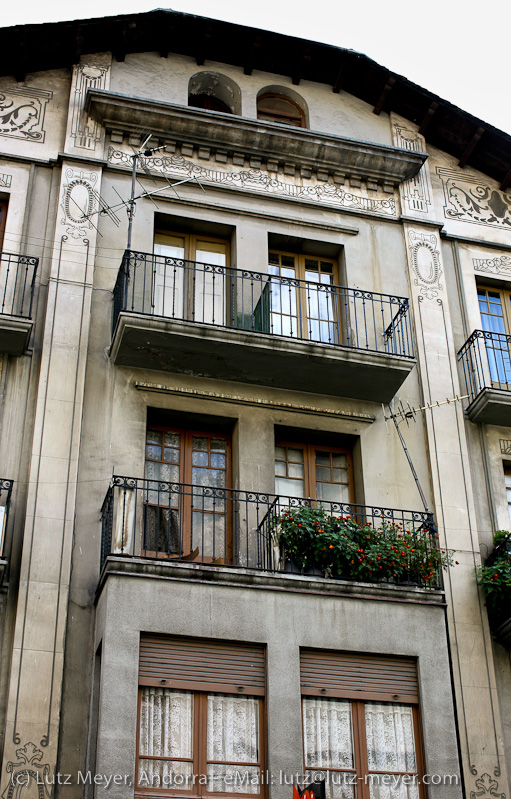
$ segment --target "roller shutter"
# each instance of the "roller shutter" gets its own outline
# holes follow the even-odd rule
[[[301,686],[302,695],[343,698],[362,701],[366,700],[414,703],[419,702],[418,689],[417,668],[415,659],[347,653],[346,654],[319,650],[301,650],[300,658]]]
[[[143,685],[185,689],[190,690],[258,695],[265,695],[265,650],[262,646],[243,644],[142,634],[140,648],[139,683]]]

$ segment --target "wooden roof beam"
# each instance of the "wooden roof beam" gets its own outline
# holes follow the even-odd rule
[[[387,99],[396,81],[395,77],[389,77],[373,110],[374,114],[378,115],[380,114]]]
[[[472,138],[469,142],[458,164],[459,168],[463,168],[466,164],[474,149],[481,138],[485,131],[484,127],[479,127],[474,134]]]
[[[339,94],[341,90],[346,62],[344,58],[341,62],[337,75],[332,88],[333,92]]]
[[[430,105],[426,113],[418,130],[419,134],[424,135],[433,117],[439,106],[439,102],[433,101]]]
[[[206,60],[206,57],[208,46],[212,38],[212,30],[211,26],[207,26],[197,51],[196,60],[197,66],[203,66]]]
[[[511,167],[510,167],[505,177],[500,186],[500,190],[505,192],[511,183]]]
[[[260,50],[262,42],[261,36],[256,36],[253,41],[252,46],[247,45],[247,51],[248,55],[244,67],[244,75],[251,75],[253,71],[254,67],[254,63],[259,50]]]
[[[310,53],[310,48],[306,46],[300,56],[296,60],[296,67],[294,72],[291,76],[293,85],[299,85],[305,71],[306,71],[306,67],[311,58]]]

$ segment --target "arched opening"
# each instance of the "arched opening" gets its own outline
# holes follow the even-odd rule
[[[193,75],[189,81],[188,100],[188,106],[233,114],[241,114],[241,92],[238,85],[231,79],[219,73],[204,71]]]
[[[257,115],[258,119],[264,120],[297,127],[307,127],[307,113],[306,104],[299,95],[285,87],[267,87],[258,93],[257,104]]]

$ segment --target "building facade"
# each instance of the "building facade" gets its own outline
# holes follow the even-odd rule
[[[264,796],[285,799],[300,774],[322,772],[331,797],[474,799],[508,796],[511,764],[511,677],[507,626],[491,627],[476,577],[497,530],[510,528],[511,402],[511,138],[351,51],[177,13],[162,12],[10,29],[2,31],[0,158],[0,509],[2,585],[1,669],[2,797]],[[377,540],[396,534],[410,551],[420,546],[426,563],[434,548],[456,551],[442,576],[412,568],[417,561],[404,548],[395,574],[363,579],[361,546],[343,572],[287,564],[278,542],[288,514],[297,523],[356,524]]]

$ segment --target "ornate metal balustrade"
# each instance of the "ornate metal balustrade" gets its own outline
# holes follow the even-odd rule
[[[29,256],[0,252],[0,314],[22,317],[27,319],[31,318],[35,279],[38,263],[38,258]]]
[[[0,478],[0,558],[4,557],[3,556],[5,532],[7,527],[13,484],[13,481],[5,478]]]
[[[409,511],[272,495],[238,490],[124,477],[114,475],[102,507],[101,567],[109,555],[161,559],[213,566],[227,566],[275,572],[283,570],[282,554],[277,546],[277,538],[284,514],[290,510],[320,508],[330,517],[369,526],[382,541],[397,532],[403,539],[401,559],[418,549],[423,560],[439,547],[432,513]],[[402,570],[398,581],[384,577],[387,582],[408,582],[435,589],[439,583],[439,574],[426,576]]]
[[[329,345],[414,358],[408,298],[251,271],[126,250],[114,290],[113,328],[121,311],[271,335]]]
[[[466,392],[470,395],[471,401],[485,388],[494,388],[506,391],[511,391],[511,335],[480,330],[475,330],[459,352],[458,359],[461,363],[465,380]]]

